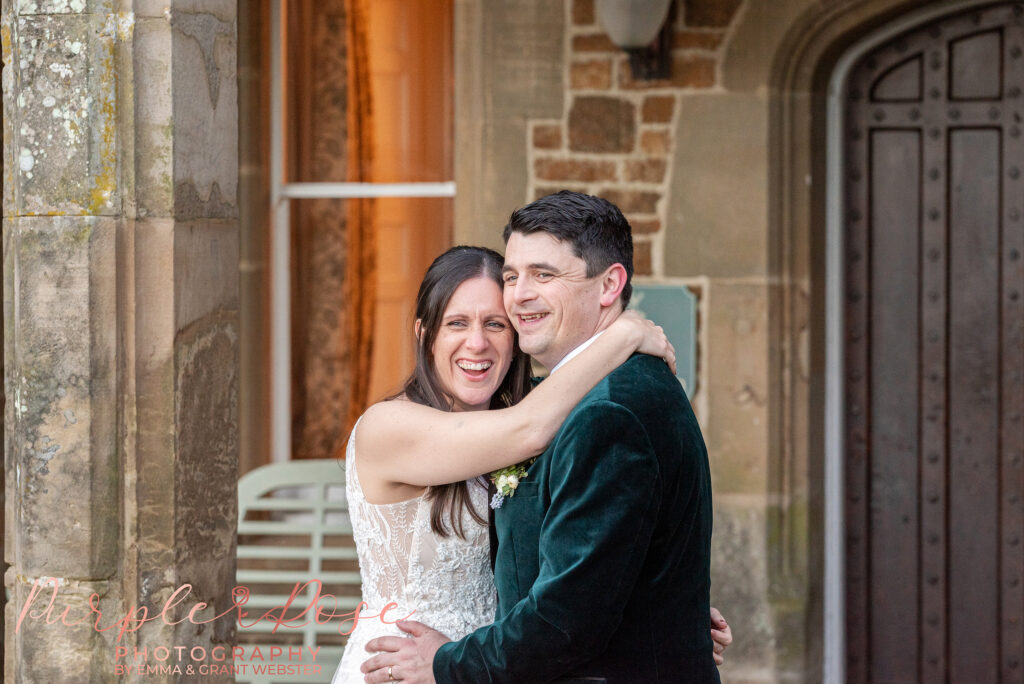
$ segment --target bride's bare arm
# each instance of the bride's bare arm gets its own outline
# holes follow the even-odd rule
[[[516,463],[543,452],[571,410],[599,381],[636,351],[660,356],[675,370],[674,350],[660,328],[630,311],[621,316],[592,344],[531,392],[517,405],[506,409],[464,412],[445,412],[404,400],[382,402],[370,407],[360,422],[357,434],[357,450],[371,457],[362,460],[375,477],[390,483],[426,486],[460,481]]]

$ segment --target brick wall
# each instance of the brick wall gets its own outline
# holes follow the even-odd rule
[[[718,66],[725,42],[742,0],[675,0],[671,15],[674,27],[671,75],[669,79],[637,82],[631,76],[627,55],[610,41],[597,19],[594,0],[565,0],[567,33],[564,80],[566,108],[561,118],[530,121],[528,193],[534,198],[565,188],[601,195],[620,206],[634,229],[635,268],[638,275],[663,275],[662,245],[668,207],[666,197],[669,185],[679,99],[689,93],[718,88]]]

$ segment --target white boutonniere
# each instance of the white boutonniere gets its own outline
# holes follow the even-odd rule
[[[537,458],[533,458],[528,461],[497,470],[490,474],[490,480],[496,486],[497,491],[490,501],[490,508],[497,509],[503,505],[505,498],[513,496],[521,480],[528,476],[527,469]]]

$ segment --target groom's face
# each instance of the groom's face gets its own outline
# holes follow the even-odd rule
[[[513,232],[508,240],[503,271],[505,307],[519,335],[520,348],[550,369],[567,354],[597,332],[601,314],[601,282],[599,277],[587,278],[585,261],[574,254],[571,245],[543,232],[527,234]]]

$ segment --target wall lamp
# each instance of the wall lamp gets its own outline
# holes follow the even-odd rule
[[[667,21],[673,0],[596,0],[596,10],[598,18],[613,43],[628,53],[633,79],[638,80],[666,79],[670,77],[672,33],[671,22]]]

